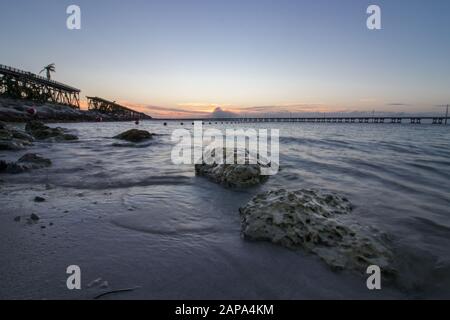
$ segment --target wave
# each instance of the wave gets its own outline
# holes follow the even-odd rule
[[[339,147],[351,149],[355,149],[355,148],[351,143],[344,141],[332,139],[318,139],[302,137],[289,137],[283,136],[285,137],[280,137],[280,143],[291,144],[301,145],[316,146]]]

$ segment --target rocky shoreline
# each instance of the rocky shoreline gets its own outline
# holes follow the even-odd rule
[[[100,118],[104,121],[130,121],[129,119],[124,120],[114,116],[92,111],[75,109],[68,106],[48,103],[40,104],[33,101],[0,97],[0,121],[7,122],[23,123],[34,119],[51,123],[87,122],[95,122]],[[32,108],[35,108],[37,112],[35,116],[31,116],[27,111]]]
[[[45,141],[54,143],[63,142],[71,142],[79,140],[78,136],[71,133],[67,129],[59,127],[49,127],[42,122],[37,120],[32,120],[27,122],[25,127],[25,131],[19,129],[12,125],[0,121],[0,150],[17,151],[23,150],[33,145],[34,141]],[[0,160],[0,173],[17,174],[36,169],[40,169],[51,166],[51,160],[34,153],[28,153],[13,163]],[[144,141],[153,139],[154,134],[144,130],[131,129],[111,138],[114,139],[123,140],[133,144],[137,144]]]
[[[38,121],[34,120],[28,122],[24,131],[18,129],[3,122],[0,122],[0,150],[18,151],[26,149],[31,146],[32,146],[34,141],[68,142],[78,140],[78,137],[68,132],[68,130],[60,127],[55,128],[51,128]],[[27,153],[15,162],[8,162],[0,159],[0,172],[12,174],[17,174],[36,169],[40,169],[51,166],[51,160],[34,153]]]

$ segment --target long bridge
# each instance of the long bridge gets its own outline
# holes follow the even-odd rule
[[[97,97],[86,97],[88,102],[88,110],[98,112],[102,114],[106,114],[115,117],[119,120],[123,120],[152,119],[152,118],[144,113],[133,110],[127,107],[105,99]]]
[[[439,125],[448,125],[450,118],[447,114],[446,116],[436,116],[432,117],[428,116],[408,116],[396,117],[392,116],[380,117],[350,117],[346,116],[336,117],[288,117],[290,118],[276,117],[272,118],[268,117],[259,117],[251,118],[247,117],[225,118],[194,118],[172,119],[168,118],[164,119],[160,118],[153,120],[166,121],[181,121],[184,125],[184,122],[199,121],[208,124],[239,123],[275,123],[279,122],[288,123],[339,123],[343,124],[345,123],[349,124],[353,123],[366,124],[382,124],[386,123],[395,124],[400,124],[404,123],[417,124],[427,123]]]
[[[17,99],[25,99],[34,101],[40,103],[44,103],[48,102],[57,104],[66,105],[78,109],[80,108],[80,102],[79,98],[80,90],[62,83],[42,77],[36,74],[0,64],[0,96],[4,96]]]

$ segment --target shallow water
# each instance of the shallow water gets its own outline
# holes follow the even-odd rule
[[[90,298],[97,289],[87,289],[74,293],[65,288],[65,267],[70,264],[80,264],[87,280],[105,277],[113,287],[141,287],[119,298],[227,298],[237,299],[288,298],[414,298],[450,297],[450,126],[371,124],[291,124],[287,123],[215,125],[219,129],[234,127],[280,128],[280,172],[263,185],[243,191],[230,190],[195,176],[193,167],[172,165],[170,155],[173,144],[170,140],[171,130],[181,128],[179,122],[169,122],[167,127],[156,121],[144,121],[138,127],[161,135],[138,148],[118,143],[109,137],[136,126],[130,123],[102,123],[60,124],[78,134],[81,140],[71,143],[35,143],[34,147],[22,152],[2,152],[0,159],[15,160],[27,151],[40,153],[53,161],[52,167],[19,175],[1,175],[0,223],[1,227],[0,255],[5,262],[0,265],[0,297],[23,298]],[[322,189],[343,193],[355,206],[354,215],[360,223],[375,227],[390,236],[400,273],[399,283],[386,285],[380,293],[367,290],[364,277],[347,272],[335,273],[314,256],[289,250],[266,243],[254,243],[241,240],[238,208],[258,192],[278,188],[296,189],[309,188]],[[36,211],[41,217],[40,224],[54,221],[54,226],[44,229],[12,221],[16,215],[26,215]],[[48,200],[41,205],[32,201],[35,195],[44,195]]]

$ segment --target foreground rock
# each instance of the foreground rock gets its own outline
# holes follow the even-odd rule
[[[23,156],[16,162],[10,162],[0,161],[0,172],[3,172],[13,174],[17,174],[36,169],[40,169],[51,166],[51,160],[42,157],[36,154],[29,153]]]
[[[34,120],[27,123],[25,128],[26,132],[30,134],[35,138],[39,140],[44,140],[51,139],[55,141],[69,141],[78,140],[77,136],[67,133],[65,129],[59,127],[55,128],[51,128],[47,126],[43,123],[39,121]]]
[[[248,164],[253,162],[249,162],[248,152],[246,152],[246,160],[247,164],[219,164],[215,163],[211,164],[204,163],[195,165],[195,171],[196,175],[206,177],[212,181],[225,186],[233,188],[233,187],[242,188],[258,185],[267,181],[268,177],[261,174],[262,164]],[[232,157],[236,156],[236,151],[230,153],[224,149],[224,161],[226,161],[227,156]],[[214,156],[214,150],[211,155]],[[210,163],[212,162],[208,161],[206,162]]]
[[[0,150],[19,150],[23,149],[32,144],[33,140],[33,137],[26,133],[8,125],[0,121]]]
[[[267,240],[291,249],[303,249],[318,256],[326,263],[334,269],[356,270],[364,273],[369,265],[378,265],[385,274],[392,275],[396,273],[393,267],[393,254],[386,245],[382,235],[377,234],[377,230],[367,228],[362,226],[351,217],[352,205],[347,199],[335,194],[327,194],[310,190],[302,190],[290,192],[283,189],[262,193],[253,198],[248,204],[240,209],[242,233],[245,238],[253,240]]]
[[[132,142],[140,142],[148,140],[153,138],[153,134],[144,130],[132,129],[113,137],[114,139],[118,139],[127,141]]]

